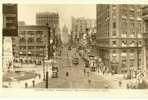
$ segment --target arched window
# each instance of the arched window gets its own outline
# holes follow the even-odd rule
[[[37,43],[41,43],[42,42],[41,38],[37,38],[36,41]]]
[[[121,42],[121,46],[124,47],[127,45],[127,41],[122,40],[124,41]]]
[[[133,47],[134,45],[135,47],[135,41],[131,41],[129,45]]]
[[[28,38],[28,43],[33,43],[34,41],[34,39],[32,38]]]
[[[20,43],[22,43],[26,42],[26,39],[24,38],[20,38]]]

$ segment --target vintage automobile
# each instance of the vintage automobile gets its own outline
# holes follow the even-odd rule
[[[97,59],[95,59],[95,56],[89,56],[89,62],[91,71],[94,72],[97,70]]]

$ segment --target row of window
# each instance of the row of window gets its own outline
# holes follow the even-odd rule
[[[59,23],[59,20],[55,19],[51,20],[43,19],[42,20],[38,20],[37,22],[40,26],[40,24],[47,25],[47,21],[48,23],[48,25],[56,25],[56,27]]]
[[[43,56],[43,52],[36,52],[29,54],[25,52],[23,52],[23,53],[19,55],[23,56],[27,56],[25,55],[31,56],[35,56],[40,57],[38,56]]]
[[[136,41],[132,41],[128,42],[124,40],[122,42],[121,40],[121,45],[122,47],[131,46],[137,46],[137,42]],[[112,46],[117,46],[117,41],[112,41]],[[138,44],[138,46],[142,46],[142,41],[139,41]]]
[[[141,8],[136,5],[119,5],[118,7],[120,7],[121,12],[123,10],[124,11],[135,12],[139,12],[143,9],[139,9]],[[114,10],[118,9],[117,8],[117,5],[112,5],[112,9]]]
[[[129,51],[131,53],[135,52],[135,49],[127,49],[129,50],[123,49],[122,52],[125,53]],[[116,50],[112,50],[112,52],[113,54],[117,52]],[[141,52],[141,50],[138,51]]]
[[[129,34],[128,35],[126,31],[121,34],[121,38],[128,38],[126,37],[133,38],[142,38],[142,34],[135,35],[137,34],[134,32],[132,32]],[[117,32],[115,31],[113,31],[112,34],[112,36],[117,36]]]
[[[43,31],[22,31],[18,33],[21,35],[26,35],[24,34],[31,35],[41,35],[39,36],[43,35]]]
[[[43,50],[44,47],[42,46],[28,46],[28,49],[32,49]],[[27,46],[20,46],[21,51],[22,50],[26,50],[27,48]]]
[[[137,28],[141,29],[142,28],[142,24],[141,23],[129,22],[123,21],[121,24],[122,28],[126,28],[124,29],[129,28],[133,29],[132,28],[134,29]],[[114,30],[117,26],[117,23],[115,22],[113,22],[112,27]]]
[[[128,60],[127,57],[123,56],[121,58],[121,62],[125,64],[126,64]],[[112,62],[117,63],[119,60],[117,56],[112,56]],[[134,57],[133,55],[129,57],[129,61],[132,62],[136,61],[135,60],[135,55]],[[139,63],[141,60],[141,58],[139,58]]]
[[[28,38],[27,42],[30,43],[35,43],[33,42],[42,43],[43,42],[42,38],[36,38],[36,42],[34,38]],[[25,43],[26,41],[26,39],[24,38],[22,38],[18,41],[21,43]]]
[[[50,18],[48,19],[53,18],[58,18],[60,16],[57,14],[53,15],[38,15],[37,14],[36,19],[45,18]]]

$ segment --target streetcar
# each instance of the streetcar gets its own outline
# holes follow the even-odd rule
[[[90,68],[92,72],[95,72],[97,69],[97,59],[95,59],[95,56],[89,56],[90,59],[89,60]]]
[[[58,76],[58,67],[54,66],[52,66],[52,78],[57,78]]]
[[[45,60],[45,70],[48,71],[52,79],[53,78],[57,78],[58,76],[59,69],[56,61],[54,60]]]

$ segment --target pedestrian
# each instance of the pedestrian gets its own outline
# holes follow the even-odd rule
[[[35,80],[32,81],[33,87],[34,89],[35,86]]]
[[[130,88],[128,82],[126,86],[128,90]]]
[[[84,67],[84,76],[86,72],[86,71]]]
[[[41,74],[38,75],[39,79],[41,79]]]
[[[67,78],[69,75],[69,73],[67,71],[66,74]]]
[[[122,83],[123,82],[119,81],[119,87],[121,87]]]
[[[89,72],[87,72],[87,76],[89,77]]]
[[[25,83],[25,88],[28,88],[28,83]]]
[[[105,72],[103,69],[103,76]]]
[[[91,80],[89,78],[88,82],[89,86],[91,84]]]

